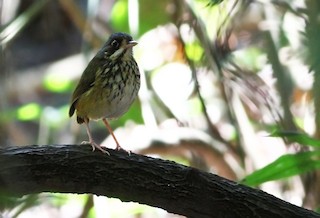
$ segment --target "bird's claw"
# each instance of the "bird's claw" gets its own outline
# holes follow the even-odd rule
[[[116,150],[121,151],[121,150],[127,152],[129,156],[131,155],[131,151],[129,150],[124,149],[118,144],[117,143]]]
[[[104,149],[99,145],[93,141],[84,141],[80,144],[90,144],[92,147],[92,152],[94,152],[96,148],[101,151],[101,152],[106,154],[110,156],[110,153]]]

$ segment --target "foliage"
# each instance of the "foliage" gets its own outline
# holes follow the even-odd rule
[[[184,1],[174,0],[152,1],[146,0],[92,1],[42,1],[11,1],[2,1],[2,15],[0,33],[2,80],[0,85],[1,93],[0,138],[1,144],[12,144],[77,143],[86,138],[85,130],[67,117],[70,95],[81,73],[93,54],[111,33],[117,31],[130,32],[139,43],[133,51],[142,75],[139,98],[124,117],[110,122],[126,148],[142,154],[159,155],[253,186],[257,186],[288,201],[294,196],[300,200],[295,203],[315,209],[319,208],[320,196],[316,190],[320,181],[319,174],[320,99],[319,20],[320,2],[316,0],[273,1],[203,0]],[[98,207],[91,196],[82,196],[79,205],[83,205],[82,212],[94,218]],[[13,212],[22,199],[15,201],[1,201],[5,212],[13,216]],[[106,132],[101,126],[92,123],[94,135],[100,142],[106,138]],[[144,208],[128,209],[136,214],[146,213]],[[152,210],[151,214],[160,216],[161,212]],[[54,197],[43,200],[55,202]],[[34,205],[38,205],[39,201],[33,200]],[[70,202],[74,195],[65,200]],[[110,140],[108,146],[114,143]]]

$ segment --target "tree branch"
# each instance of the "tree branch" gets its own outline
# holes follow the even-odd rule
[[[164,209],[170,212],[191,217],[320,217],[319,215],[311,211],[290,204],[262,191],[241,185],[212,174],[204,172],[169,161],[133,154],[129,155],[125,152],[120,152],[109,150],[111,156],[98,152],[90,152],[91,146],[65,145],[53,145],[49,146],[33,146],[0,148],[0,193],[17,196],[34,193],[45,192],[76,193],[80,194],[90,193],[118,198],[124,201],[133,201]]]

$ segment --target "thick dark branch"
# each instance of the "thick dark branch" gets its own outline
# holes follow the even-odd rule
[[[45,192],[76,193],[90,193],[118,198],[124,201],[132,201],[162,208],[170,212],[191,217],[312,217],[320,217],[319,215],[311,211],[295,206],[259,190],[241,185],[212,174],[204,172],[169,161],[133,154],[129,155],[124,152],[109,150],[110,156],[97,152],[90,152],[91,146],[63,145],[56,145],[52,146],[37,146],[15,147],[0,149],[0,192],[17,196],[34,193]]]

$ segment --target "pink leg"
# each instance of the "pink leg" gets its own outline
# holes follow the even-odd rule
[[[109,155],[110,155],[108,151],[105,150],[99,145],[94,141],[92,136],[91,133],[89,126],[89,122],[86,118],[85,121],[85,125],[87,133],[89,138],[89,142],[88,143],[92,146],[92,151],[95,151],[95,148],[99,149],[100,151]],[[88,142],[83,142],[83,143],[87,143]]]
[[[121,149],[128,152],[130,155],[130,151],[128,151],[122,148],[119,143],[115,136],[111,127],[106,119],[107,118],[103,118],[102,120],[104,123],[106,127],[116,143],[116,148],[117,150],[121,150]]]

